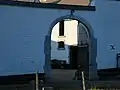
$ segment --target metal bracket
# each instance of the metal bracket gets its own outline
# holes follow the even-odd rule
[[[74,10],[70,10],[70,14],[72,17],[74,13],[76,11]]]
[[[110,50],[115,50],[115,45],[110,45]]]

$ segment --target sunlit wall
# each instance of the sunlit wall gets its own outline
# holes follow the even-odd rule
[[[59,36],[59,23],[57,23],[54,27],[52,31],[51,38],[51,59],[66,60],[68,61],[69,54],[69,50],[68,45],[77,45],[77,40],[78,42],[77,37],[77,31],[78,21],[74,20],[72,20],[68,21],[70,20],[64,22],[64,36],[62,37]],[[60,41],[64,41],[65,45],[65,50],[58,50],[58,42]]]

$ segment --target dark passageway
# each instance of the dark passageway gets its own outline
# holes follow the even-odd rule
[[[69,46],[69,55],[70,67],[72,69],[77,69],[78,64],[77,66],[78,63],[77,61],[78,59],[78,46]]]
[[[58,53],[57,52],[53,54],[59,55],[60,57],[64,57],[65,54],[67,58],[63,59],[61,58],[51,59],[51,69],[52,67],[51,76],[51,80],[53,80],[48,83],[57,83],[64,86],[63,84],[68,83],[67,85],[78,86],[79,86],[80,82],[82,78],[81,79],[82,73],[80,72],[84,71],[85,77],[85,79],[89,79],[89,56],[90,52],[89,45],[90,44],[88,32],[86,27],[85,26],[85,25],[78,21],[74,23],[71,24],[71,25],[73,24],[74,28],[66,28],[67,27],[65,23],[67,22],[68,24],[68,22],[70,23],[74,21],[67,19],[65,20],[67,21],[63,20],[59,21],[59,24],[56,25],[60,26],[58,28],[58,34],[57,38],[61,40],[56,41],[58,49],[55,51],[58,51]],[[68,32],[71,33],[67,35],[73,35],[74,35],[72,31],[72,33],[68,31],[66,30],[70,30],[71,29],[71,31],[75,29],[76,36],[67,36],[66,32],[67,34]],[[64,40],[68,40],[67,39],[72,41],[73,38],[77,38],[75,39],[74,39],[76,43],[69,44],[69,43]],[[77,78],[76,77],[76,72],[80,73],[79,74]],[[67,51],[67,53],[59,53],[60,52],[65,52],[63,51]],[[56,30],[55,28],[54,30]],[[75,80],[74,78],[75,76]],[[70,38],[67,38],[68,37]]]

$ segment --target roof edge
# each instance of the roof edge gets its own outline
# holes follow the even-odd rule
[[[40,8],[45,8],[58,9],[62,9],[73,10],[77,10],[90,11],[95,11],[95,9],[96,11],[95,6],[89,6],[75,5],[71,5],[61,4],[47,3],[41,3],[31,2],[17,1],[0,1],[0,5],[5,5],[14,6],[27,7]]]

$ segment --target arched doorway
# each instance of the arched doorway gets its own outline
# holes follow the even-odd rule
[[[92,39],[94,38],[92,33],[93,32],[89,30],[89,26],[88,28],[87,26],[84,22],[84,20],[82,20],[75,16],[63,16],[65,17],[61,17],[54,21],[51,26],[50,28],[50,32],[48,34],[48,41],[51,41],[51,38],[52,30],[54,27],[58,22],[62,22],[64,20],[74,20],[78,21],[77,30],[78,28],[79,33],[76,34],[78,34],[78,38],[81,38],[76,42],[78,42],[76,47],[74,47],[74,45],[70,47],[70,46],[69,44],[69,48],[74,48],[72,47],[76,48],[76,50],[79,50],[74,52],[78,52],[77,53],[77,57],[76,55],[77,58],[76,61],[73,66],[77,65],[78,66],[74,69],[78,69],[79,65],[81,69],[82,70],[86,72],[86,76],[88,80],[90,76],[89,74],[90,72],[90,68],[89,68],[92,61],[93,64],[92,58],[93,60],[92,53],[92,46],[91,48],[92,43]],[[63,46],[64,42],[63,44],[63,40],[61,43],[61,46]],[[51,45],[50,47],[50,53],[51,51]],[[74,60],[70,61],[73,62],[74,62]],[[75,50],[75,49],[71,49],[71,50]],[[84,35],[81,35],[83,34],[84,32]],[[72,52],[73,54],[73,51],[71,51]],[[77,60],[80,59],[82,60]],[[48,61],[50,61],[49,59]],[[57,64],[56,66],[58,66]],[[83,31],[80,31],[81,30]],[[84,39],[83,37],[84,36]]]

